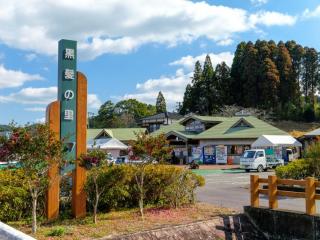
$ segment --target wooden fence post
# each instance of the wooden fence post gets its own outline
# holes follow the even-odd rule
[[[268,190],[269,204],[269,208],[274,209],[278,208],[277,190],[277,177],[273,175],[272,176],[268,176]]]
[[[251,206],[254,207],[259,207],[259,191],[258,193],[259,187],[259,176],[257,175],[251,175],[250,178],[250,185],[251,201]]]
[[[306,182],[305,191],[306,209],[306,213],[310,215],[312,215],[316,213],[316,207],[315,200],[316,190],[315,181],[313,177],[308,177],[307,179],[306,177],[305,184]]]

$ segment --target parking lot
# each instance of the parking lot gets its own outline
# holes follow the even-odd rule
[[[238,170],[236,169],[232,170],[196,170],[197,173],[204,176],[206,180],[205,186],[198,189],[197,194],[197,199],[200,201],[210,203],[219,206],[227,207],[242,211],[244,205],[250,205],[250,174],[257,174],[261,177],[265,178],[270,175],[275,173],[272,171],[259,173],[255,172],[247,173],[242,170]],[[303,199],[298,199],[282,197],[279,197],[279,208],[287,209],[290,210],[305,211],[305,204]],[[262,195],[260,198],[260,206],[268,206],[268,201],[267,197]],[[319,201],[317,201],[317,209],[320,209]]]

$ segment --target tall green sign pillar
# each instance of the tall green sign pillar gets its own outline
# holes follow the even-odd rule
[[[77,42],[70,40],[63,40],[65,39],[59,41],[58,66],[58,99],[60,102],[60,139],[64,141],[69,150],[67,158],[72,161],[72,160],[76,159],[76,127],[77,111],[76,107],[77,99],[77,64],[76,60],[77,54]],[[63,171],[66,172],[70,171],[74,169],[74,164],[68,164]]]
[[[74,217],[83,217],[86,213],[86,196],[84,190],[84,186],[86,178],[86,174],[85,169],[80,166],[77,160],[81,154],[86,153],[87,102],[87,81],[85,75],[77,71],[77,42],[72,40],[63,40],[59,40],[58,57],[58,96],[56,101],[48,105],[47,110],[47,121],[50,127],[56,134],[59,139],[63,141],[68,150],[67,157],[69,161],[63,169],[61,174],[68,174],[72,171],[72,209]],[[47,215],[49,219],[57,218],[59,210],[59,171],[54,164],[49,171],[49,179],[51,183],[47,195]]]

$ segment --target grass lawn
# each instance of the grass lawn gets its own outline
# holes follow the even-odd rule
[[[235,214],[236,212],[230,209],[223,208],[203,203],[197,203],[197,204],[175,209],[149,207],[145,209],[145,220],[143,221],[140,216],[138,209],[134,209],[118,211],[114,211],[107,213],[100,213],[98,217],[98,224],[93,224],[91,215],[83,219],[59,219],[52,223],[47,223],[43,222],[38,229],[37,234],[33,236],[38,240],[45,239],[91,239],[114,235],[125,234],[146,230],[155,229],[167,226],[190,223],[195,221],[206,220],[223,214]],[[21,221],[19,222],[11,222],[10,225],[28,234],[32,233],[30,223]],[[48,236],[53,233],[61,236]]]

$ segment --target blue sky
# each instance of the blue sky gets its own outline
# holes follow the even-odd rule
[[[320,49],[320,1],[312,0],[219,0],[197,1],[171,0],[110,0],[106,1],[92,0],[67,1],[61,0],[12,0],[8,1],[0,0],[0,124],[6,124],[13,120],[21,124],[29,122],[43,121],[47,104],[56,99],[57,71],[57,41],[62,38],[77,40],[79,53],[78,70],[86,74],[88,81],[89,100],[88,107],[91,112],[96,112],[100,105],[107,100],[117,101],[128,98],[136,98],[141,101],[154,104],[158,91],[162,90],[170,109],[174,108],[177,102],[182,100],[184,89],[192,74],[193,63],[197,60],[203,61],[206,54],[210,54],[214,64],[223,61],[231,63],[237,43],[244,41],[262,39],[279,41],[294,40],[303,45]]]

